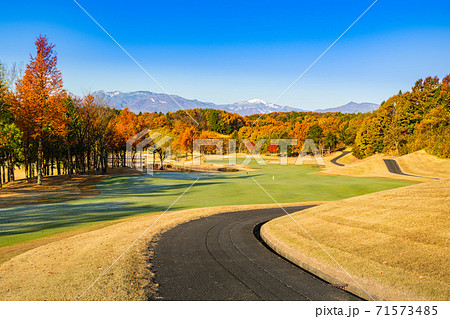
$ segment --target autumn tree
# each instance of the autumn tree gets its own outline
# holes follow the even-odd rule
[[[159,129],[151,132],[157,132],[161,134],[161,136],[150,143],[149,148],[153,151],[153,155],[158,154],[159,160],[159,169],[164,169],[164,162],[171,154],[172,145],[174,144],[176,137],[173,133],[168,130],[163,128],[164,129]],[[153,163],[155,163],[155,158],[153,157]]]
[[[321,146],[322,142],[323,135],[323,131],[322,127],[317,124],[313,124],[309,129],[307,135],[307,139],[312,139],[317,145]]]
[[[330,131],[326,135],[324,144],[325,148],[332,150],[336,147],[338,140],[337,141],[337,136]]]
[[[126,143],[128,139],[132,137],[138,133],[138,116],[125,107],[123,110],[121,110],[119,115],[112,120],[109,124],[109,128],[114,136],[112,140],[112,148],[113,154],[116,160],[114,165],[119,166],[121,162],[125,166],[125,153]]]
[[[26,137],[36,140],[37,144],[37,185],[42,184],[43,140],[53,135],[60,135],[64,134],[66,127],[64,99],[66,95],[63,85],[61,72],[57,68],[57,57],[54,51],[54,45],[50,44],[46,36],[39,36],[35,43],[37,52],[35,57],[31,56],[30,61],[27,65],[23,78],[19,79],[16,84],[17,96],[17,103],[14,103],[12,109],[18,125]]]
[[[449,123],[450,113],[450,98],[447,91],[448,84],[450,77],[446,76],[441,83],[437,77],[428,77],[424,80],[419,79],[409,92],[400,92],[386,100],[379,109],[363,120],[358,131],[355,141],[354,155],[360,158],[383,152],[393,152],[398,155],[402,155],[425,148],[429,152],[435,155],[446,157],[450,157],[450,127]]]
[[[406,130],[401,126],[394,123],[390,125],[389,125],[384,136],[384,143],[389,151],[394,152],[395,155],[401,155],[400,153],[400,149],[402,145],[403,145],[407,142],[406,137],[407,137]]]
[[[199,136],[198,137],[199,139],[212,140],[217,139],[221,140],[221,135],[216,132],[212,131],[208,131],[204,130],[206,131],[201,132]],[[217,150],[216,146],[214,145],[204,145],[203,147],[202,145],[203,152],[207,154],[216,154]],[[222,149],[222,153],[223,151],[223,143],[221,147]]]
[[[5,129],[6,123],[9,122],[10,115],[9,111],[8,90],[6,78],[6,70],[4,66],[0,62],[0,188],[3,182],[4,176],[4,171],[3,167],[4,167],[5,158],[7,157],[7,153],[4,145],[7,141],[7,135]]]
[[[108,106],[106,101],[96,99],[96,103],[95,116],[96,120],[94,124],[95,126],[93,138],[94,138],[95,143],[98,157],[97,168],[103,174],[107,174],[108,160],[108,155],[112,148],[113,140],[114,136],[113,131],[113,127],[109,125],[117,115],[117,110],[112,109]]]
[[[193,153],[193,141],[198,135],[197,129],[193,126],[189,126],[180,136],[180,143],[183,150],[186,154],[186,158],[187,160],[188,153]]]
[[[11,106],[14,102],[14,97],[11,90],[8,76],[11,76],[9,71],[7,71],[5,66],[0,63],[0,188],[2,183],[3,183],[15,180],[14,169],[17,162],[21,160],[22,154],[22,133],[14,121],[13,115],[11,112]],[[5,164],[7,170],[5,171]]]
[[[72,129],[73,129],[72,142],[74,148],[75,162],[75,168],[77,173],[89,172],[92,168],[96,166],[97,162],[96,128],[97,122],[99,119],[97,113],[98,106],[93,95],[87,94],[82,99],[76,100],[76,120],[73,124]]]
[[[303,144],[307,137],[307,134],[309,130],[312,125],[313,124],[305,122],[301,121],[303,122],[296,122],[291,130],[290,134],[290,138],[296,139],[297,141],[297,145],[292,148],[298,153],[300,153]]]

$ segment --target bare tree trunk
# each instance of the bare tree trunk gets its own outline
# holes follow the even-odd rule
[[[8,171],[8,179],[9,181],[13,181],[15,180],[15,176],[14,171],[15,161],[13,155],[11,155],[9,156]]]
[[[56,165],[57,171],[57,175],[61,175],[61,168],[59,154],[58,155],[56,159]]]
[[[7,157],[6,164],[6,178],[7,178],[6,182],[9,183],[10,181],[9,167],[10,167],[9,157]]]
[[[10,165],[9,160],[7,157],[6,164],[6,181],[8,184],[11,180],[10,181],[9,167]]]
[[[106,174],[107,173],[108,159],[108,152],[106,150],[102,150],[103,155],[102,158],[102,174]]]
[[[24,159],[25,176],[25,178],[28,180],[30,176],[28,175],[30,174],[29,169],[28,152],[28,149],[29,148],[25,147],[24,156],[25,154]]]
[[[42,177],[43,179],[42,172],[42,139],[40,136],[38,139],[38,145],[37,164],[37,185],[42,185]]]
[[[86,155],[87,159],[86,157],[87,165],[87,173],[89,173],[90,169],[90,161],[91,159],[90,152],[89,148]]]
[[[160,169],[162,170],[164,169],[164,165],[163,163],[165,158],[165,154],[164,151],[160,151],[162,152],[159,152],[160,162]]]
[[[3,163],[2,167],[2,171],[3,175],[2,173],[3,177],[2,175],[3,180],[3,184],[7,183],[6,182],[5,166]]]
[[[67,166],[68,176],[71,177],[72,173],[72,160],[70,148],[70,145],[68,145],[68,151]]]
[[[97,148],[95,148],[93,152],[93,167],[94,171],[98,171],[97,163],[98,161],[98,155]]]
[[[25,172],[25,178],[28,179],[29,177],[29,169],[28,164],[25,160],[24,166]]]
[[[83,151],[81,155],[80,163],[81,163],[82,174],[84,174],[86,170],[86,157],[84,151]]]
[[[11,169],[10,168],[11,180],[14,181],[15,181],[15,164],[16,163],[12,162]]]

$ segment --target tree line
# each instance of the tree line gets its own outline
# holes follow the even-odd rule
[[[304,140],[312,138],[318,147],[330,151],[351,145],[355,156],[361,158],[382,152],[400,155],[424,148],[433,154],[444,157],[450,157],[450,136],[449,75],[441,81],[435,77],[417,81],[410,92],[400,92],[381,104],[379,109],[372,113],[344,114],[338,113],[292,112],[277,112],[269,114],[244,116],[216,109],[194,109],[165,113],[131,113],[128,108],[118,110],[108,106],[108,101],[89,94],[79,98],[64,90],[62,75],[57,66],[57,56],[53,46],[44,35],[36,39],[36,55],[31,57],[22,76],[0,64],[0,184],[14,180],[16,167],[21,167],[28,179],[35,177],[39,185],[45,175],[64,174],[68,175],[94,172],[105,174],[109,166],[126,166],[126,140],[147,128],[172,137],[172,153],[177,157],[186,157],[193,152],[192,147],[194,138],[222,138],[226,144],[229,139],[237,140],[237,152],[248,152],[248,146],[243,143],[244,138],[254,144],[261,139],[267,139],[260,151],[278,153],[277,146],[270,145],[270,139],[298,139],[298,145],[289,147],[289,153],[294,155],[300,152]],[[155,151],[162,164],[165,154],[162,146]],[[204,151],[213,153],[215,148],[206,146]]]
[[[37,184],[42,184],[43,175],[65,174],[69,175],[80,174],[94,170],[106,172],[107,158],[110,146],[111,130],[110,122],[119,112],[110,108],[106,104],[90,95],[81,98],[77,98],[67,93],[63,87],[62,74],[57,68],[57,57],[53,47],[45,36],[39,36],[36,41],[36,54],[27,65],[24,74],[16,79],[15,84],[8,80],[8,70],[0,64],[0,184],[15,180],[14,169],[20,165],[25,171],[26,178],[37,177]]]
[[[379,109],[374,112],[363,121],[355,139],[354,153],[357,157],[362,158],[378,153],[389,153],[395,155],[404,155],[418,150],[425,149],[431,154],[441,157],[450,158],[450,74],[440,81],[437,77],[428,77],[424,80],[419,79],[409,92],[400,92],[382,103]]]

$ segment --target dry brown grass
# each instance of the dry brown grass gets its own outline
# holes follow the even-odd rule
[[[350,153],[338,159],[337,162],[341,164],[347,165],[355,163],[359,161],[357,158],[352,155],[352,153]],[[324,157],[325,163],[326,161],[326,168],[341,167],[331,162],[332,159],[342,154],[340,150],[329,155]],[[346,151],[352,151],[351,148],[347,148],[343,150]]]
[[[338,162],[345,165],[349,165],[357,162],[360,161],[360,160],[355,157],[352,153],[349,153],[338,160]],[[350,151],[352,149],[346,149]]]
[[[160,213],[126,219],[109,226],[79,234],[43,245],[19,255],[0,265],[0,300],[74,300],[105,270],[111,265],[122,252],[159,217]],[[119,262],[118,262],[84,295],[83,300],[144,300],[149,297],[156,298],[155,291],[157,287],[152,281],[152,274],[149,268],[149,244],[162,232],[184,222],[218,213],[250,209],[276,207],[277,205],[255,205],[220,207],[196,209],[166,213]],[[294,203],[285,206],[304,205],[309,203]]]
[[[87,175],[85,176],[73,176],[71,179],[66,176],[54,176],[44,177],[43,181],[43,185],[36,185],[35,180],[19,180],[5,184],[0,190],[0,207],[12,206],[13,205],[33,204],[44,200],[60,198],[72,195],[81,195],[81,190],[78,186],[83,182],[96,177]]]
[[[370,293],[388,300],[450,300],[450,272],[449,261],[450,225],[449,221],[450,205],[450,178],[357,197],[329,203],[293,214],[292,217],[307,231]],[[270,241],[278,243],[279,248],[298,259],[348,284],[355,284],[287,215],[274,220],[263,226],[264,233]]]
[[[345,176],[372,177],[388,178],[401,180],[416,181],[421,182],[430,180],[425,178],[408,176],[395,174],[389,172],[382,158],[389,158],[382,155],[374,155],[370,157],[362,160],[355,161],[354,163],[341,167],[335,166],[331,167],[327,166],[323,171],[312,174],[340,175]]]
[[[442,178],[450,178],[450,159],[442,159],[428,154],[423,150],[416,152],[397,158],[397,161],[401,167],[404,172],[410,174],[424,176],[428,176]]]
[[[343,153],[341,151],[337,151],[322,157],[325,163],[325,170],[332,170],[335,168],[341,168],[343,167],[335,164],[330,161]],[[356,163],[362,161],[355,157],[350,153],[340,158],[337,162],[341,164],[347,165]],[[312,155],[310,160],[306,160],[302,163],[305,165],[317,165],[317,162]],[[273,155],[271,160],[266,162],[270,164],[279,164],[279,156]],[[295,165],[296,161],[297,161],[297,157],[288,157],[288,165]],[[343,151],[351,151],[351,148],[347,148]]]
[[[26,178],[25,169],[22,167],[18,168],[17,167],[14,171],[14,174],[15,180],[25,179]]]
[[[323,156],[324,162],[325,160],[326,167],[339,167],[330,161],[341,154],[341,151],[336,151],[338,152],[334,152],[326,156]],[[317,164],[314,160],[314,163],[309,163],[305,162],[305,164]],[[340,162],[342,158],[337,161]]]
[[[347,166],[339,167],[333,165],[329,165],[322,171],[316,174],[325,174],[351,176],[372,177],[377,177],[424,182],[429,180],[428,178],[416,177],[394,174],[389,172],[383,160],[384,159],[396,159],[403,172],[407,174],[429,177],[442,178],[450,178],[450,159],[441,159],[428,154],[423,150],[400,157],[390,157],[379,154],[360,160],[356,159],[353,155],[349,154],[340,159],[339,162]]]
[[[0,265],[3,263],[16,256],[24,253],[28,251],[47,244],[67,238],[72,237],[79,234],[99,229],[116,223],[120,221],[110,221],[91,225],[84,227],[66,231],[45,237],[32,240],[21,243],[15,244],[10,246],[0,247]]]

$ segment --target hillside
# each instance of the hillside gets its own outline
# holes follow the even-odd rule
[[[371,112],[377,110],[379,106],[378,104],[370,103],[357,103],[352,101],[344,105],[338,107],[322,109],[316,110],[316,112],[331,112],[352,113],[357,113],[362,112],[360,113]]]

